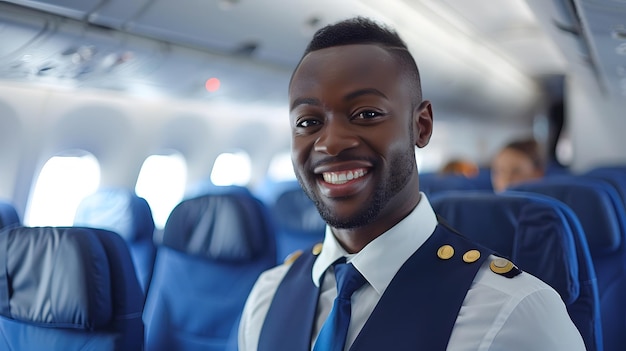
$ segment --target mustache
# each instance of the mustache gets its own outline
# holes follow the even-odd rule
[[[378,162],[374,159],[369,157],[363,156],[355,156],[347,154],[341,154],[337,156],[325,156],[319,159],[311,161],[309,168],[312,170],[318,167],[326,164],[333,163],[353,161],[365,161],[370,163],[375,166]]]

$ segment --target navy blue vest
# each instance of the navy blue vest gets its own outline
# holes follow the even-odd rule
[[[404,264],[393,279],[350,349],[355,351],[406,350],[445,350],[460,308],[479,268],[492,251],[470,241],[439,224],[431,236]],[[316,257],[308,252],[297,259],[287,273],[277,290],[261,330],[258,351],[309,351],[311,347],[313,327],[319,294],[319,289],[312,283],[311,270]],[[443,245],[451,245],[456,252],[450,260],[438,258],[437,251]],[[462,256],[469,250],[480,250],[480,258],[472,263],[464,262]]]

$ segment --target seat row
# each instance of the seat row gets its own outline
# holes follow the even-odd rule
[[[524,269],[542,279],[555,288],[567,304],[570,315],[583,335],[588,350],[621,350],[626,340],[626,212],[625,207],[626,167],[607,167],[597,169],[581,175],[559,175],[517,185],[504,193],[496,195],[489,192],[459,191],[441,191],[431,196],[436,211],[464,233],[510,257]],[[520,197],[525,198],[525,210],[521,211],[516,203]],[[539,203],[548,204],[554,209],[538,211]],[[535,245],[527,245],[529,238],[540,235]],[[556,235],[557,230],[552,223],[557,223],[563,233]],[[558,249],[554,246],[555,240],[561,242],[558,247],[570,249]],[[533,229],[524,229],[531,223]],[[490,205],[481,202],[495,202]]]
[[[269,207],[243,187],[226,187],[181,202],[171,213],[156,246],[152,240],[154,225],[148,204],[132,192],[118,189],[104,189],[86,198],[80,203],[73,227],[21,227],[15,215],[0,233],[0,260],[8,265],[7,274],[0,278],[0,286],[4,285],[8,293],[0,295],[0,301],[8,307],[0,312],[0,349],[21,349],[76,350],[87,344],[97,350],[223,350],[236,342],[237,319],[249,292],[260,273],[276,265],[278,261],[275,226]],[[293,201],[285,188],[285,200],[274,199],[275,208],[296,209],[283,203]],[[323,228],[318,221],[315,242],[321,240]],[[296,242],[282,248],[304,244],[299,235]],[[38,296],[40,301],[32,302],[32,296]]]
[[[173,210],[154,251],[150,254],[151,235],[141,234],[155,229],[146,202],[132,194],[115,191],[103,191],[84,201],[76,215],[76,226],[64,228],[26,228],[13,223],[0,233],[0,259],[7,264],[7,274],[0,279],[11,294],[0,294],[0,303],[8,308],[0,309],[0,330],[8,349],[38,349],[37,345],[59,345],[64,350],[73,350],[73,339],[93,342],[97,350],[134,350],[142,344],[146,350],[227,350],[236,342],[237,319],[251,286],[262,271],[279,263],[286,254],[298,248],[305,249],[323,238],[324,225],[315,209],[295,182],[277,184],[255,198],[246,188],[228,187],[183,201]],[[592,221],[619,212],[620,200],[613,188],[612,195],[572,195],[571,188],[561,189],[556,185],[568,183],[563,178],[546,186],[545,195],[539,195],[543,181],[498,195],[488,192],[448,192],[430,196],[436,212],[458,230],[513,260],[522,268],[550,284],[560,293],[574,322],[583,336],[588,350],[619,350],[624,341],[626,289],[624,269],[626,239],[618,218],[614,224],[598,224]],[[71,315],[49,310],[50,305],[73,306],[66,301],[78,301]],[[30,296],[43,296],[42,303],[32,303]],[[53,287],[64,286],[63,294],[58,294]],[[10,340],[10,335],[33,335]],[[42,279],[43,287],[35,288],[37,279]],[[114,253],[112,247],[131,252]],[[105,203],[109,213],[97,207]],[[1,220],[14,217],[0,213]],[[93,268],[77,271],[80,266]],[[56,328],[61,336],[53,337]],[[85,289],[81,284],[95,289]]]

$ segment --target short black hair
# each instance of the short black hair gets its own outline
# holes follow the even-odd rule
[[[316,32],[304,52],[304,56],[310,52],[330,47],[338,46],[342,45],[376,43],[388,47],[407,49],[407,45],[394,30],[386,26],[377,23],[367,18],[361,17],[356,17],[323,27]]]
[[[410,76],[413,88],[414,88],[418,98],[417,104],[421,103],[422,95],[420,77],[419,71],[417,65],[406,44],[400,37],[396,31],[387,26],[378,23],[370,19],[363,17],[354,17],[323,27],[316,32],[306,48],[298,66],[304,57],[311,52],[331,47],[358,44],[369,44],[378,45],[385,49],[395,57],[401,66]]]

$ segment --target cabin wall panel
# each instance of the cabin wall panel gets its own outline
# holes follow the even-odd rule
[[[12,199],[16,179],[16,174],[15,170],[19,168],[19,159],[21,155],[21,148],[20,141],[23,137],[23,126],[16,111],[6,102],[0,97],[0,181],[0,199]]]
[[[433,133],[429,144],[425,147],[416,151],[422,163],[421,172],[437,171],[448,161],[454,158],[464,158],[475,162],[481,166],[489,166],[493,157],[502,146],[511,141],[518,138],[532,136],[532,125],[522,125],[507,123],[496,123],[444,111],[439,111],[434,118]],[[446,114],[445,118],[438,118],[438,115]]]
[[[44,135],[48,126],[48,112],[46,106],[50,98],[50,90],[42,88],[36,88],[16,83],[6,83],[0,82],[0,101],[5,104],[9,114],[14,113],[16,118],[20,121],[20,133],[11,138],[8,158],[12,160],[2,164],[0,183],[0,191],[12,200],[13,204],[22,218],[37,168],[38,157]],[[1,121],[0,127],[5,128],[10,129],[10,122]]]
[[[187,166],[187,180],[188,184],[202,180],[210,170],[216,156],[215,148],[215,144],[219,137],[220,132],[214,128],[205,116],[195,113],[181,112],[177,112],[168,117],[155,134],[157,135],[152,146],[153,153],[157,153],[170,150],[180,152],[185,158]]]
[[[119,99],[107,94],[94,94],[87,92],[70,94],[63,92],[56,92],[47,107],[50,112],[51,133],[46,139],[40,155],[41,164],[51,157],[65,151],[79,149],[92,153],[99,160],[101,171],[101,186],[119,186],[129,185],[124,180],[132,178],[134,165],[132,157],[136,150],[140,150],[141,141],[144,137],[133,122],[132,105],[123,99]]]
[[[572,139],[573,151],[573,162],[571,167],[574,172],[583,172],[597,166],[608,164],[626,164],[626,109],[626,99],[610,99],[596,86],[585,85],[583,78],[571,77],[567,80],[566,117],[566,127]]]

